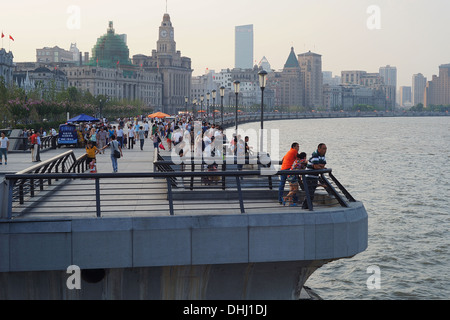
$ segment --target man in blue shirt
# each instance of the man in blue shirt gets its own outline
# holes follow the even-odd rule
[[[311,170],[324,169],[326,164],[326,160],[325,156],[327,149],[326,145],[324,143],[320,143],[316,151],[312,153],[312,155],[308,162],[306,170]],[[314,198],[314,194],[318,184],[319,176],[317,173],[313,174],[305,175],[309,193],[310,194],[311,204]],[[302,205],[302,209],[308,209],[307,199],[305,198]]]

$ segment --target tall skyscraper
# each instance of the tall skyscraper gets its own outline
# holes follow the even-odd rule
[[[384,84],[387,85],[396,87],[397,85],[397,69],[396,67],[392,67],[389,65],[388,65],[384,67],[380,67],[379,72],[381,76],[384,80]]]
[[[253,68],[253,25],[245,25],[241,26],[235,26],[235,68],[248,69]]]
[[[303,79],[302,78],[303,88],[303,93],[304,97],[303,102],[303,106],[311,108],[323,106],[323,81],[322,66],[321,55],[309,51],[309,52],[298,55],[298,61],[300,66]]]
[[[427,78],[422,75],[424,74],[419,73],[418,74],[414,74],[412,77],[412,102],[414,106],[415,106],[420,103],[424,104],[424,93],[427,81]]]
[[[407,86],[401,86],[399,92],[399,105],[403,107],[410,106],[411,106],[411,87]]]
[[[386,93],[387,106],[391,109],[395,108],[396,103],[397,83],[397,71],[396,67],[393,67],[389,65],[388,65],[384,67],[380,67],[379,72],[380,75],[384,81],[385,86],[384,89]]]

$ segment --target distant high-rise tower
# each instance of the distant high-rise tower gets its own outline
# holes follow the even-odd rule
[[[424,106],[427,107],[433,105],[450,105],[450,64],[439,65],[439,76],[435,75],[432,76],[432,80],[427,82],[426,87],[424,93]]]
[[[388,65],[384,67],[380,67],[379,71],[380,75],[384,80],[385,85],[393,86],[396,87],[397,85],[397,71],[396,67],[392,67]]]
[[[253,68],[253,25],[245,25],[241,26],[235,26],[235,68],[248,69]]]
[[[412,102],[414,106],[415,106],[420,103],[424,104],[424,93],[427,81],[427,78],[423,76],[424,75],[420,73],[418,74],[414,74],[412,78]]]
[[[298,62],[300,66],[302,74],[303,92],[304,97],[303,102],[303,106],[311,108],[315,107],[319,107],[323,105],[323,81],[322,66],[321,55],[309,51],[309,52],[298,55]]]
[[[379,72],[380,76],[383,78],[385,86],[384,89],[386,93],[387,106],[391,107],[389,108],[394,108],[396,103],[397,81],[397,69],[396,67],[392,67],[388,65],[384,67],[380,67]]]

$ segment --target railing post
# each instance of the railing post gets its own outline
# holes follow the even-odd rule
[[[97,217],[101,217],[101,213],[100,196],[100,191],[99,178],[95,178],[95,185],[96,195],[95,193],[96,199],[96,215]]]
[[[170,215],[174,215],[173,203],[172,188],[170,176],[166,178],[167,183],[168,193],[168,197],[169,207]]]
[[[190,190],[193,190],[193,186],[194,176],[192,175],[190,179]],[[194,172],[195,170],[195,163],[193,159],[190,161],[192,161],[191,164],[191,172]]]
[[[241,213],[245,213],[244,205],[243,201],[243,197],[241,187],[240,180],[240,176],[236,176],[236,180],[237,188],[239,199],[240,209]]]
[[[12,217],[12,209],[13,191],[13,187],[16,181],[12,180],[9,180],[8,183],[8,198],[7,215],[7,219],[11,219]]]
[[[225,190],[226,188],[226,179],[225,181],[226,177],[224,176],[222,176],[222,189]],[[223,161],[222,166],[222,171],[225,172],[226,170],[226,165],[225,161]]]
[[[304,183],[305,192],[305,196],[307,203],[309,211],[313,211],[313,207],[309,190],[309,185],[308,181],[309,179],[304,175],[302,175],[302,179]]]

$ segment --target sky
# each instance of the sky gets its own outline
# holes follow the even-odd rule
[[[222,69],[234,68],[234,26],[253,24],[254,34],[254,59],[257,64],[265,55],[274,70],[281,70],[293,46],[296,54],[311,51],[322,55],[322,69],[339,76],[342,70],[363,70],[369,72],[378,72],[381,66],[391,65],[397,68],[397,86],[411,86],[412,74],[422,73],[429,81],[434,74],[438,75],[439,65],[450,63],[450,24],[447,19],[450,8],[450,0],[227,0],[167,0],[167,9],[174,28],[176,44],[182,55],[192,59],[193,75],[204,74],[207,68],[218,72]],[[36,61],[36,48],[57,46],[69,50],[71,43],[76,43],[80,51],[90,53],[98,38],[106,33],[109,21],[113,21],[116,34],[127,34],[130,57],[135,54],[151,55],[151,51],[156,48],[159,27],[166,9],[166,0],[129,0],[125,1],[109,0],[16,0],[2,2],[0,13],[0,28],[5,36],[2,40],[2,47],[13,52],[15,62]],[[8,39],[10,34],[14,41]]]

